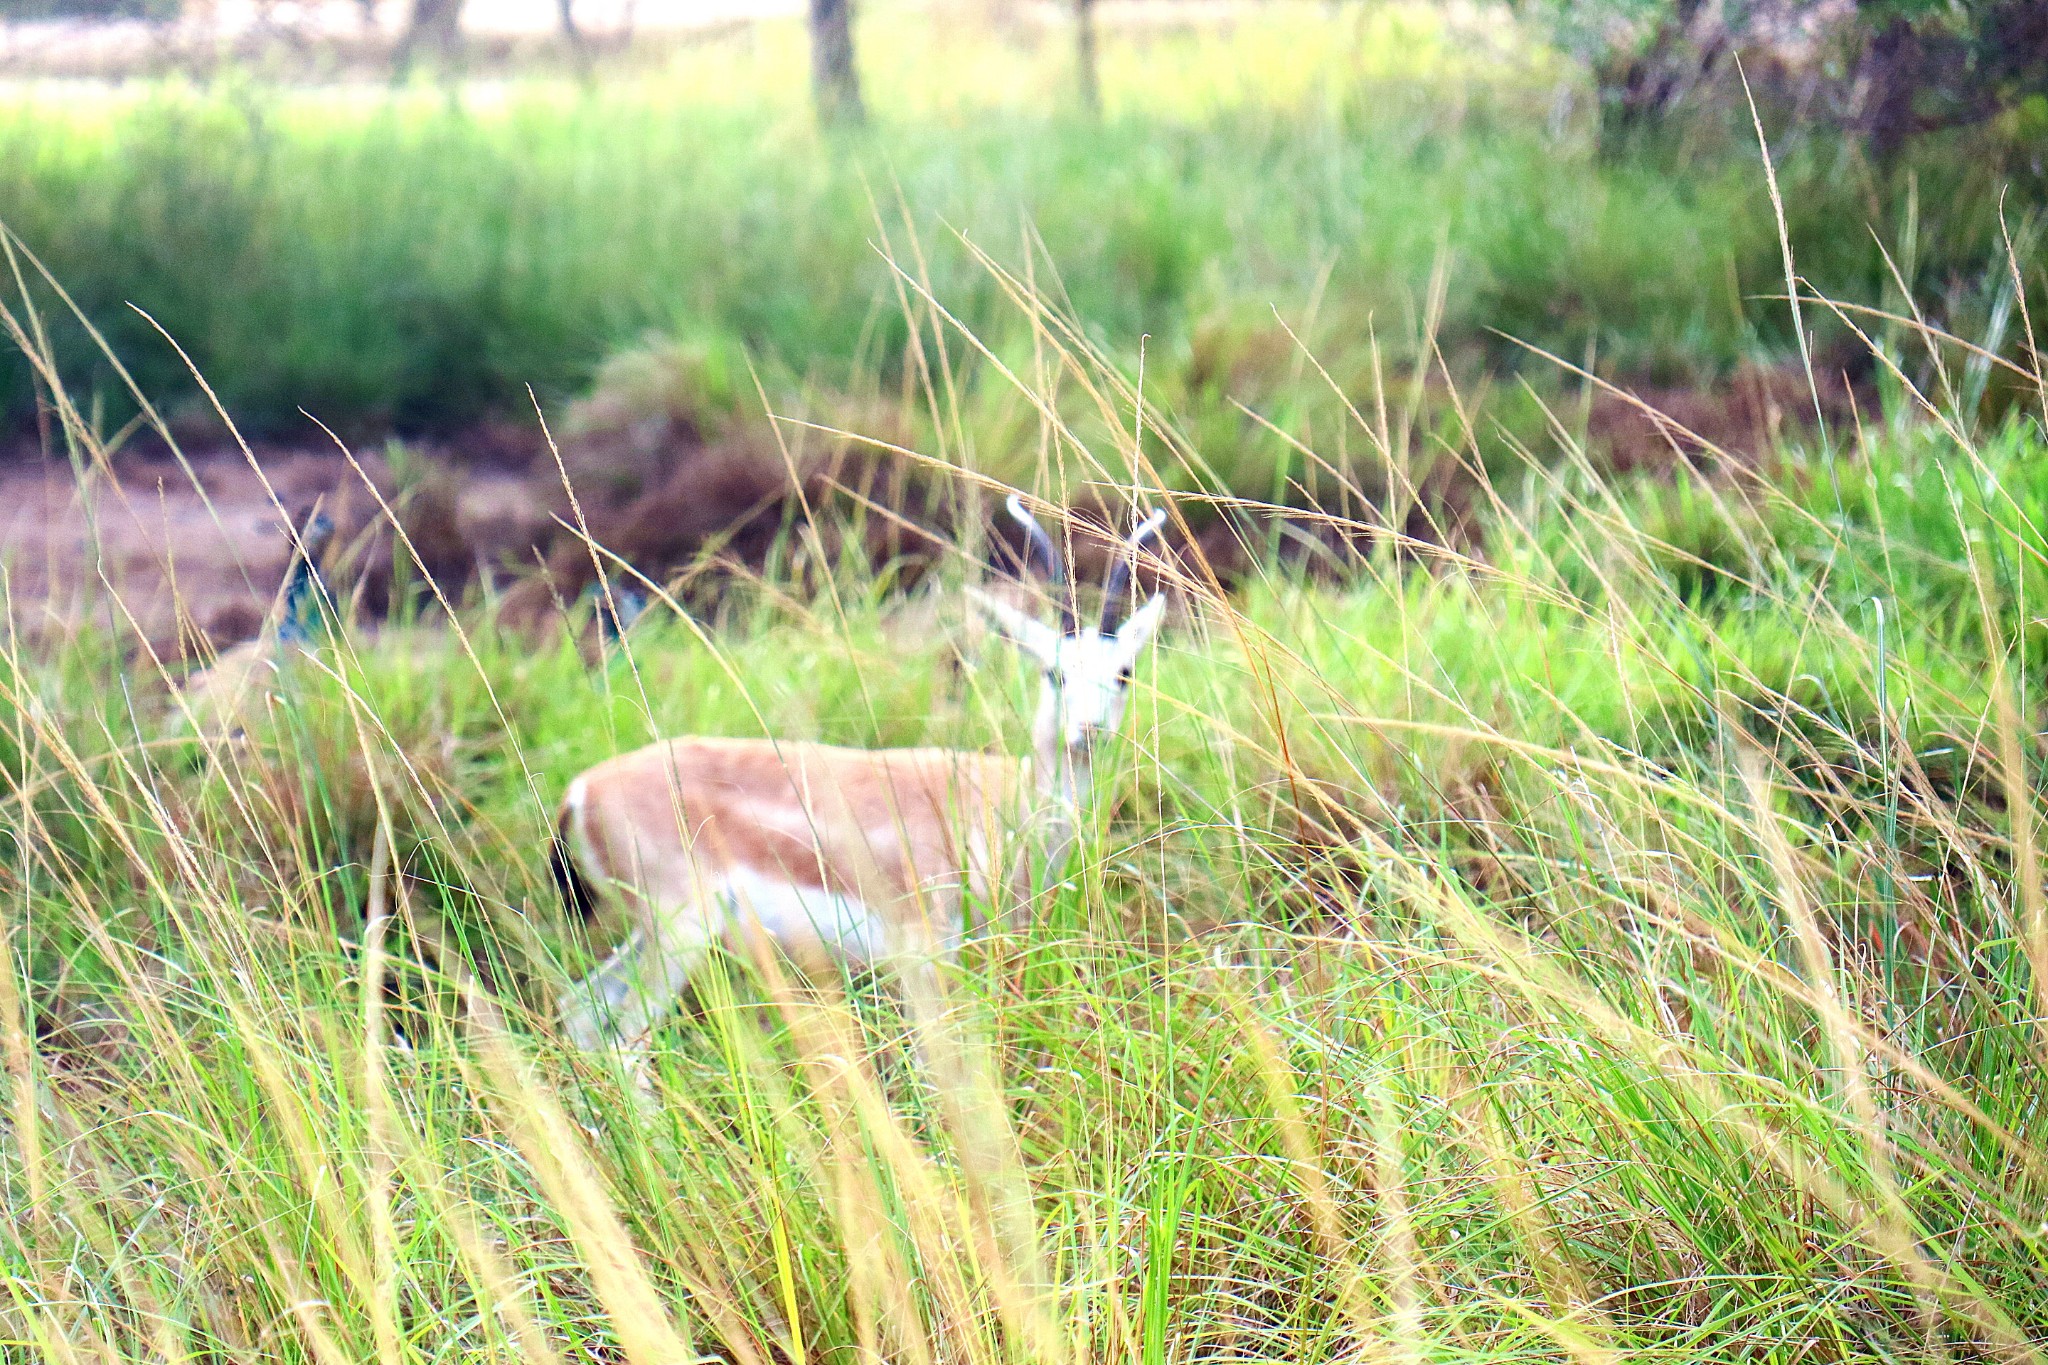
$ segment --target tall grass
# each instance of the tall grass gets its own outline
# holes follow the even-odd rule
[[[70,288],[159,402],[205,416],[184,368],[130,303],[177,335],[252,432],[305,432],[301,407],[347,431],[445,431],[490,416],[524,417],[527,384],[554,400],[579,389],[605,355],[654,329],[746,350],[789,384],[841,385],[902,360],[903,317],[876,242],[878,221],[909,220],[927,242],[932,278],[963,318],[991,337],[1011,316],[955,233],[1021,268],[1028,222],[1058,277],[1043,280],[1123,354],[1151,335],[1153,373],[1198,389],[1279,311],[1339,371],[1363,372],[1375,343],[1400,363],[1435,339],[1462,371],[1530,368],[1491,328],[1633,377],[1712,378],[1743,357],[1791,351],[1778,311],[1755,301],[1777,289],[1777,243],[1748,149],[1602,159],[1593,144],[1584,80],[1511,25],[1397,7],[1257,10],[1217,28],[1112,31],[1105,57],[1109,112],[1098,124],[1073,110],[1058,31],[998,35],[964,10],[881,10],[862,37],[879,125],[863,137],[823,137],[809,123],[800,30],[769,24],[706,40],[655,74],[621,73],[592,94],[540,81],[442,91],[278,90],[245,79],[68,96],[29,86],[0,107],[0,215]],[[1938,288],[1974,337],[1973,283],[1997,262],[1996,194],[2007,179],[1986,147],[1960,164],[1930,156],[1910,235],[1890,184],[1837,148],[1790,156],[1795,242],[1815,282],[1847,298],[1882,302],[1889,277],[1865,224]],[[70,383],[121,408],[126,397],[88,337],[65,325],[54,339]],[[25,423],[33,396],[24,368],[9,366],[0,422]]]
[[[0,1053],[6,1069],[0,1334],[22,1356],[63,1360],[1495,1360],[2032,1360],[2048,1323],[2040,1085],[2048,940],[2038,854],[2040,431],[1980,431],[1934,400],[1845,450],[1730,479],[1616,483],[1571,447],[1529,452],[1530,477],[1489,489],[1484,557],[1385,542],[1350,585],[1316,586],[1276,568],[1231,598],[1186,564],[1180,618],[1143,670],[1127,747],[1105,766],[1072,874],[971,950],[928,1000],[864,980],[796,982],[775,961],[726,960],[659,1039],[651,1101],[610,1060],[571,1054],[554,1039],[545,1002],[591,950],[556,912],[541,863],[551,799],[582,764],[677,730],[1017,748],[1027,679],[953,620],[957,563],[927,597],[900,599],[848,568],[807,596],[766,578],[699,622],[663,603],[610,663],[500,633],[481,607],[452,623],[347,631],[283,671],[238,744],[181,735],[160,681],[104,633],[32,640],[11,629],[0,673],[5,798]],[[1076,443],[1043,393],[1049,469],[1168,499],[1139,449]],[[1134,398],[1129,378],[1038,309],[1025,315],[1049,366],[1112,411]],[[1364,414],[1352,439],[1398,468],[1390,433]],[[59,394],[68,435],[95,466],[88,415]],[[927,1052],[904,1046],[906,1014],[938,1018]],[[1146,418],[1177,449],[1170,410]]]

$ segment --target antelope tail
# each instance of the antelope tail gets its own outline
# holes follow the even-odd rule
[[[568,839],[567,822],[571,814],[565,811],[555,833],[550,840],[549,867],[564,907],[584,923],[589,923],[595,916],[597,907],[592,888],[576,865]]]

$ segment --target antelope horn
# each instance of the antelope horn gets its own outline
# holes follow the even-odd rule
[[[1005,505],[1010,515],[1025,532],[1027,543],[1025,561],[1027,572],[1036,560],[1057,598],[1061,633],[1065,635],[1074,633],[1076,625],[1074,607],[1070,593],[1066,589],[1066,576],[1062,556],[1050,535],[1026,507],[1018,494],[1012,493],[1007,497]]]
[[[1164,508],[1155,510],[1136,525],[1125,543],[1124,551],[1113,564],[1106,584],[1099,633],[1105,635],[1113,634],[1121,626],[1131,587],[1133,569],[1137,554],[1147,541],[1155,539],[1166,521],[1167,513]]]

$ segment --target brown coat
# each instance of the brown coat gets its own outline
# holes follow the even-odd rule
[[[961,892],[985,899],[1025,867],[1015,838],[1030,821],[1035,793],[1026,761],[937,748],[870,750],[771,740],[684,738],[653,744],[596,766],[571,783],[563,804],[559,833],[600,903],[617,894],[633,920],[662,936],[663,922],[677,915],[707,917],[715,909],[743,911],[793,954],[867,958],[899,947],[920,926],[929,942],[949,943],[962,931]]]

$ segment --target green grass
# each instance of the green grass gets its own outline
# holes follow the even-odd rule
[[[609,667],[591,668],[571,642],[506,636],[472,603],[459,633],[425,620],[348,633],[290,671],[238,746],[182,738],[162,685],[105,634],[9,643],[1,672],[0,1053],[9,1119],[0,1131],[0,1333],[17,1354],[63,1360],[1504,1360],[2030,1360],[2048,1327],[2041,1077],[2048,929],[2039,861],[2043,447],[2036,428],[1979,428],[1935,405],[1948,430],[1899,418],[1832,456],[1793,454],[1756,476],[1681,483],[1606,480],[1575,447],[1530,449],[1525,476],[1482,485],[1484,557],[1379,552],[1349,583],[1314,585],[1275,568],[1227,599],[1188,579],[1188,608],[1144,664],[1126,746],[1105,766],[1072,876],[970,950],[936,1001],[865,981],[795,984],[778,964],[729,963],[659,1038],[650,1105],[609,1060],[573,1055],[553,1037],[546,1002],[590,951],[562,926],[542,864],[551,801],[581,766],[655,736],[687,730],[1019,749],[1029,677],[958,616],[958,562],[910,599],[857,572],[737,587],[705,623],[661,609]],[[1113,412],[1120,380],[1076,352],[1063,377]],[[1061,446],[1080,474],[1113,482],[1138,461]],[[924,1056],[905,1046],[905,1012],[944,1008]]]
[[[1584,78],[1520,31],[1396,7],[1334,12],[1303,7],[1148,35],[1111,28],[1104,61],[1109,110],[1099,125],[1074,111],[1059,30],[997,39],[963,13],[882,8],[862,32],[876,127],[864,136],[823,137],[809,124],[800,29],[770,24],[687,48],[659,73],[615,75],[594,95],[537,80],[440,91],[278,90],[245,80],[68,95],[30,86],[0,106],[0,216],[70,289],[152,394],[173,410],[203,411],[184,364],[131,303],[177,338],[252,432],[308,435],[301,407],[353,434],[451,431],[488,416],[528,422],[527,384],[552,404],[581,390],[605,356],[653,331],[712,341],[757,358],[776,389],[845,389],[900,372],[908,329],[880,237],[907,263],[914,231],[933,288],[998,344],[1011,311],[956,233],[1023,272],[1029,223],[1037,281],[1125,358],[1150,335],[1150,372],[1216,446],[1259,438],[1227,399],[1275,412],[1297,433],[1320,390],[1274,322],[1276,309],[1347,386],[1381,362],[1404,367],[1440,345],[1462,382],[1513,371],[1550,376],[1500,338],[1506,333],[1632,378],[1710,380],[1744,357],[1786,355],[1780,255],[1752,144],[1602,160],[1591,143]],[[1902,198],[1839,148],[1781,146],[1794,243],[1815,285],[1846,298],[1895,303],[1872,231],[1945,300],[1947,323],[1977,340],[2004,275],[1994,205],[2017,182],[2007,213],[2024,229],[2026,174],[1988,141],[1961,158],[1931,148],[1911,218]],[[126,394],[79,328],[57,324],[52,337],[74,392],[105,392],[116,427]],[[33,410],[25,369],[8,366],[0,421],[19,428]]]

